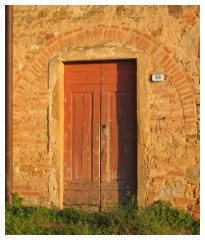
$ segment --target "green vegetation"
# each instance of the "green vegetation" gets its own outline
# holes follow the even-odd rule
[[[78,211],[72,208],[60,210],[56,209],[48,209],[44,207],[30,207],[22,205],[22,199],[16,194],[14,194],[14,200],[13,205],[6,205],[6,234],[12,235],[17,234],[19,235],[24,234],[47,235],[58,234],[63,235],[67,234],[74,235],[89,235],[104,234],[109,235],[116,234],[144,235],[165,234],[199,234],[200,228],[200,223],[184,212],[173,209],[169,203],[163,202],[158,202],[144,209],[136,209],[134,201],[127,207],[118,206],[110,212],[92,212]]]

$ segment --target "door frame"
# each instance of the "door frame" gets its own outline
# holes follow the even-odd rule
[[[145,187],[147,175],[145,167],[146,163],[144,160],[147,154],[145,147],[146,137],[146,132],[143,126],[139,128],[139,124],[146,124],[146,109],[140,110],[147,104],[147,99],[146,82],[140,81],[139,83],[139,72],[140,74],[140,79],[145,74],[147,69],[145,63],[148,64],[148,59],[143,57],[141,58],[121,58],[84,60],[80,59],[72,60],[68,57],[64,58],[58,56],[49,61],[49,69],[48,80],[49,96],[48,119],[49,119],[48,130],[49,141],[48,142],[49,162],[51,167],[50,172],[50,176],[48,185],[49,191],[49,202],[54,204],[57,208],[63,209],[63,193],[64,189],[63,182],[64,178],[63,174],[64,168],[64,63],[87,62],[85,63],[91,62],[129,60],[136,60],[136,89],[137,93],[136,95],[137,117],[137,156],[137,183],[136,200],[139,206],[145,206]],[[139,69],[139,63],[141,63],[143,67]]]

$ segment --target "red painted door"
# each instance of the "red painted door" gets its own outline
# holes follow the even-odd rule
[[[136,65],[135,61],[121,61],[123,62],[105,63],[102,66],[102,96],[101,119],[102,130],[101,137],[101,207],[106,208],[118,202],[125,205],[130,199],[131,195],[135,195],[136,191],[136,111]]]
[[[101,66],[98,64],[65,64],[65,84],[64,89],[65,93],[64,108],[64,157],[64,206],[99,206],[100,202],[100,92],[101,70]]]
[[[64,150],[64,206],[95,206],[104,209],[118,202],[124,204],[127,200],[129,195],[135,195],[136,191],[136,65],[135,61],[114,61],[108,62],[69,64],[65,65],[65,122],[64,127],[65,131]]]

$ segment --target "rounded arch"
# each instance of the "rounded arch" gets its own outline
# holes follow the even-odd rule
[[[99,25],[97,25],[90,27],[84,27],[62,33],[50,40],[39,49],[33,57],[29,61],[27,65],[23,67],[21,71],[14,81],[14,106],[13,111],[15,115],[21,107],[21,98],[29,89],[36,77],[43,68],[48,65],[49,60],[51,59],[60,52],[69,47],[77,46],[89,41],[91,45],[93,39],[106,42],[112,41],[129,45],[135,48],[139,52],[151,56],[158,66],[163,68],[166,73],[179,93],[180,99],[182,105],[185,129],[187,134],[192,134],[197,132],[196,120],[197,116],[195,102],[195,89],[190,75],[180,67],[177,60],[169,49],[154,38],[135,29],[127,27]]]

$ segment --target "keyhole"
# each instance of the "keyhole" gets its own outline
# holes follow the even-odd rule
[[[102,130],[104,130],[106,127],[107,126],[103,124],[102,126]]]

